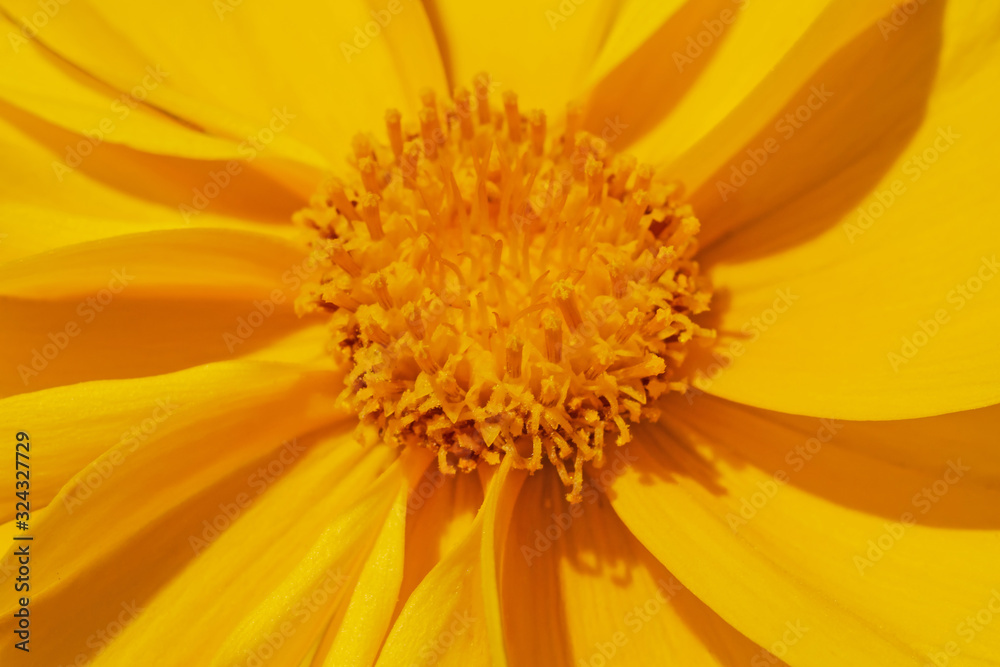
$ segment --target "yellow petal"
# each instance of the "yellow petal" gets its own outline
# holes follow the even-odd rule
[[[357,131],[381,128],[386,106],[410,107],[415,101],[412,94],[423,85],[444,89],[443,71],[434,46],[433,37],[420,5],[392,5],[404,11],[393,11],[358,0],[326,4],[300,0],[277,7],[266,3],[216,3],[180,2],[152,22],[145,7],[114,0],[103,0],[62,6],[57,20],[43,28],[44,42],[63,57],[123,92],[141,83],[147,66],[160,67],[166,74],[160,84],[148,92],[149,102],[216,135],[244,141],[257,136],[268,152],[322,168],[339,159],[348,150],[350,137]],[[37,10],[31,2],[12,2],[11,14]]]
[[[214,490],[136,534],[110,557],[50,597],[33,598],[40,620],[38,638],[51,638],[52,652],[70,662],[81,652],[96,665],[136,665],[155,655],[166,664],[206,664],[232,632],[302,564],[320,535],[364,495],[395,458],[395,451],[381,446],[360,448],[349,430],[344,428],[298,439],[294,444],[231,471],[224,494]],[[121,600],[139,609],[124,629],[110,624],[121,611]],[[337,590],[337,567],[322,583],[322,593],[331,594]],[[291,600],[304,615],[323,597],[315,590],[316,600]],[[186,623],[184,618],[203,614],[212,618],[212,623]]]
[[[550,7],[528,0],[518,0],[501,4],[468,3],[461,0],[443,0],[434,3],[431,17],[435,24],[451,82],[455,85],[469,86],[478,73],[488,71],[499,89],[516,91],[524,108],[541,108],[550,113],[562,113],[567,102],[579,95],[615,14],[615,3],[602,0],[593,0],[583,3],[552,3]]]
[[[664,29],[664,24],[673,17],[684,4],[683,0],[624,0],[619,3],[613,20],[607,28],[607,33],[601,44],[600,49],[587,75],[588,82],[596,83],[609,76],[610,72],[623,65],[630,60],[640,57],[637,49],[645,49],[646,42],[654,40],[653,35]],[[599,103],[600,99],[591,101]]]
[[[345,618],[334,618],[348,596],[355,611],[347,623],[334,631],[353,634],[340,647],[351,659],[336,664],[366,664],[358,652],[367,653],[370,660],[386,630],[401,573],[402,541],[405,513],[404,479],[397,465],[374,485],[365,496],[327,526],[309,551],[274,590],[251,610],[212,659],[212,664],[222,667],[265,656],[276,661],[293,664],[302,659],[327,625],[338,625]],[[388,582],[371,581],[379,557],[389,559]],[[368,614],[360,613],[353,599],[366,592],[357,588],[365,572],[369,596],[376,595],[383,599],[361,598]],[[271,651],[261,651],[270,644]]]
[[[309,260],[302,251],[274,236],[233,230],[192,228],[154,231],[123,235],[64,247],[0,264],[0,294],[41,298],[79,298],[97,300],[99,307],[107,306],[126,289],[131,297],[155,295],[160,296],[214,298],[269,298],[273,290],[293,297],[302,281],[295,272]]]
[[[203,364],[245,356],[276,345],[296,345],[285,338],[311,322],[315,328],[311,340],[318,357],[329,334],[316,318],[303,320],[295,315],[290,297],[279,303],[259,301],[260,307],[245,301],[204,301],[168,299],[129,299],[124,296],[105,305],[91,305],[85,300],[42,301],[0,298],[0,319],[21,324],[0,330],[0,397],[96,380],[138,378],[164,374]],[[37,424],[50,425],[58,413],[41,412]],[[38,395],[28,399],[29,404],[45,400]],[[252,318],[256,327],[250,325],[247,318]]]
[[[497,571],[489,567],[499,545],[490,544],[493,538],[484,538],[484,532],[493,534],[506,523],[524,475],[511,470],[510,459],[505,459],[491,482],[482,507],[466,536],[426,577],[410,597],[391,630],[376,664],[381,665],[407,664],[415,657],[426,662],[433,659],[438,665],[507,665],[498,615]]]
[[[59,356],[36,377],[27,375],[29,387],[17,387],[21,394],[0,400],[0,414],[11,423],[22,424],[41,445],[32,456],[38,464],[32,477],[33,504],[37,510],[46,505],[73,476],[118,444],[137,445],[137,438],[149,437],[142,429],[165,432],[193,419],[202,419],[216,407],[219,397],[230,395],[234,387],[253,387],[260,382],[268,383],[305,369],[314,362],[308,349],[304,356],[294,336],[274,343],[281,351],[270,350],[255,360],[209,364],[155,377],[101,381],[99,367],[113,366],[111,348],[99,352],[100,364],[93,362],[78,369],[62,369]],[[77,384],[41,389],[34,384],[51,383],[52,378],[67,380],[67,370],[78,372]],[[317,327],[309,333],[309,342],[313,348],[325,340],[325,327]],[[187,406],[187,419],[169,419],[169,425],[159,429],[181,406]],[[68,345],[63,354],[69,356],[75,347]],[[12,517],[4,510],[0,516],[5,520]],[[95,351],[84,347],[81,354]]]
[[[288,236],[291,230],[264,223],[289,221],[291,212],[301,205],[303,199],[239,162],[239,173],[216,193],[212,173],[224,185],[227,162],[186,160],[147,155],[118,145],[104,144],[84,158],[78,155],[80,137],[0,103],[0,143],[5,157],[0,166],[0,261],[8,261],[62,246],[143,231],[189,227],[219,227]],[[196,199],[208,187],[214,199]],[[71,151],[81,160],[73,162]]]
[[[334,620],[325,631],[334,639],[322,662],[325,667],[337,667],[341,665],[373,665],[390,624],[402,580],[404,565],[404,540],[407,506],[405,493],[401,490],[396,502],[364,566],[341,618]]]
[[[942,3],[928,5],[909,19],[899,34],[884,33],[894,11],[864,22],[865,30],[847,31],[835,44],[838,48],[823,60],[807,59],[812,67],[806,71],[793,53],[721,124],[666,171],[682,176],[692,191],[691,200],[706,223],[701,239],[707,245],[756,222],[757,218],[783,207],[792,208],[813,191],[827,189],[845,202],[835,214],[842,214],[851,202],[865,195],[903,153],[921,127],[937,130],[941,120],[922,116],[950,86],[948,68],[938,60],[954,58],[948,49],[964,51],[982,36],[967,28],[961,36],[942,34],[948,29]],[[812,220],[818,213],[815,202],[808,223],[801,223],[797,239],[807,239],[831,223],[828,218],[824,226]],[[741,256],[758,256],[783,246],[774,242],[745,249]],[[753,105],[765,92],[770,103],[763,110]],[[816,24],[817,31],[827,24],[825,15]],[[950,122],[960,121],[952,110]],[[948,38],[959,43],[942,44]]]
[[[612,483],[612,504],[627,526],[646,547],[702,600],[743,633],[791,664],[923,664],[941,653],[957,650],[969,664],[985,664],[1000,651],[1000,626],[969,635],[968,617],[991,605],[1000,611],[993,565],[1000,556],[1000,515],[995,457],[989,444],[996,428],[950,430],[956,416],[895,423],[862,424],[775,415],[706,396],[688,407],[683,399],[666,407],[671,416],[663,425],[640,429],[631,450],[636,462]],[[909,434],[925,460],[937,443],[947,443],[957,436],[973,439],[952,442],[932,466],[889,462],[868,456],[868,441],[892,441]],[[997,423],[997,409],[984,414],[969,413],[973,424]]]
[[[48,412],[51,426],[40,416],[22,428],[32,436],[38,458],[35,471],[43,483],[38,490],[44,499],[75,465],[77,470],[46,507],[33,515],[32,532],[36,540],[54,543],[34,560],[38,568],[31,585],[35,597],[45,597],[69,582],[75,574],[107,557],[143,527],[225,477],[229,472],[281,446],[282,442],[336,419],[339,415],[334,404],[338,374],[304,368],[300,365],[256,362],[224,362],[166,376],[138,380],[104,381],[45,391],[45,398],[70,394],[74,400],[58,407],[78,419],[61,420]],[[5,411],[20,405],[31,411],[53,404],[35,397],[36,406],[26,405],[29,395],[11,399]],[[101,540],[92,539],[95,530],[103,535]]]
[[[762,650],[731,627],[689,591],[631,535],[615,514],[598,484],[586,484],[581,504],[569,505],[562,483],[552,474],[536,474],[526,481],[516,504],[502,575],[505,625],[510,663],[520,666],[609,664],[716,665],[750,664]]]
[[[676,161],[669,169],[691,187],[700,184],[706,168],[712,171],[785,104],[789,95],[803,84],[834,53],[891,8],[889,2],[856,3],[842,0],[812,0],[789,5],[778,0],[724,1],[689,4],[672,16],[641,48],[598,83],[591,100],[590,124],[619,113],[628,125],[620,137],[639,158],[655,164]]]
[[[426,468],[422,475],[413,483],[409,501],[406,531],[406,552],[404,576],[396,612],[397,617],[412,593],[434,567],[466,538],[484,499],[483,489],[479,479],[472,475],[460,475],[449,477],[440,472],[435,458]]]
[[[0,51],[0,99],[79,135],[67,149],[83,140],[88,154],[105,142],[120,144],[154,153],[206,159],[234,159],[240,156],[237,141],[209,136],[180,121],[87,76],[63,61],[56,58],[34,39]],[[19,33],[19,27],[0,14],[0,30],[8,36]],[[155,70],[151,67],[144,80],[151,86],[160,85]]]
[[[851,53],[853,58],[887,49],[897,60],[862,59],[843,71],[829,70],[829,91],[851,92],[823,107],[728,203],[719,204],[718,192],[695,194],[711,230],[729,229],[703,252],[719,294],[720,344],[719,365],[701,388],[733,400],[787,412],[858,419],[900,419],[970,409],[1000,402],[1000,362],[991,332],[1000,324],[1000,267],[996,260],[1000,231],[991,221],[1000,213],[1000,203],[987,174],[1000,143],[1000,134],[991,111],[1000,69],[998,10],[953,3],[923,6],[899,31],[882,38],[883,24],[875,25]],[[910,68],[906,77],[898,67],[882,68],[893,61]],[[940,41],[940,64],[934,54],[934,42]]]

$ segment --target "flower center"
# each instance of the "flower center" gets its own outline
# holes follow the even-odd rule
[[[298,302],[299,311],[329,311],[336,352],[352,365],[342,397],[387,443],[433,449],[442,472],[469,471],[511,456],[514,467],[536,471],[548,460],[569,488],[568,499],[579,502],[585,464],[601,467],[607,447],[630,441],[629,423],[659,416],[651,401],[671,390],[684,391],[688,385],[677,373],[691,337],[715,335],[690,319],[708,308],[711,292],[692,259],[699,224],[689,207],[678,203],[679,186],[657,180],[651,169],[628,156],[613,156],[606,142],[580,130],[582,112],[570,106],[562,131],[550,140],[544,112],[520,113],[515,94],[505,93],[502,110],[489,107],[490,79],[481,74],[471,91],[460,87],[451,101],[440,105],[432,92],[424,92],[418,122],[407,126],[397,111],[387,111],[388,146],[364,134],[354,139],[351,178],[329,180],[295,220],[310,229],[328,262],[318,282],[305,288]]]

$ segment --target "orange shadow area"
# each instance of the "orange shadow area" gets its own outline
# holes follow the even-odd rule
[[[164,587],[204,550],[210,548],[218,535],[260,501],[263,482],[281,478],[261,476],[260,467],[276,461],[275,452],[282,444],[276,441],[275,448],[194,496],[167,511],[153,523],[141,528],[110,556],[73,575],[65,584],[56,583],[57,593],[32,599],[32,653],[40,665],[68,665],[87,664],[125,632]],[[333,427],[299,439],[302,446],[313,447],[324,433],[334,432],[344,427]],[[284,476],[307,457],[302,456],[278,473]],[[76,622],[70,622],[69,607]],[[230,520],[227,511],[238,515]]]
[[[288,303],[276,307],[270,316],[253,315],[259,326],[250,326],[248,319],[256,310],[253,302],[216,302],[161,300],[129,300],[123,297],[103,306],[95,300],[41,301],[0,298],[0,318],[6,323],[0,338],[0,397],[88,381],[153,376],[216,361],[232,359],[270,346],[310,322],[298,318]]]
[[[781,251],[815,237],[836,224],[865,198],[904,152],[924,120],[937,70],[942,41],[944,1],[925,4],[901,29],[887,34],[875,23],[830,58],[748,142],[742,146],[691,195],[691,202],[702,223],[702,261],[709,265],[718,261],[739,262]]]
[[[606,495],[595,486],[585,491],[582,503],[572,507],[564,497],[566,489],[550,468],[527,478],[519,494],[507,540],[501,578],[501,599],[508,652],[513,664],[574,666],[580,664],[599,664],[599,655],[613,649],[618,659],[629,665],[635,659],[650,660],[673,653],[674,625],[683,624],[719,662],[730,660],[748,663],[761,649],[730,626],[688,590],[635,538],[617,515]],[[525,600],[531,599],[531,613],[524,613]]]
[[[241,159],[233,161],[190,159],[146,153],[126,146],[79,135],[47,122],[0,100],[0,115],[51,152],[53,168],[48,179],[37,186],[56,191],[66,182],[82,176],[101,183],[126,195],[160,205],[176,213],[178,222],[193,222],[203,212],[258,222],[288,224],[292,213],[304,205],[305,199],[300,186],[298,194],[263,171],[262,167],[275,168],[275,163],[249,143],[240,153]],[[75,203],[74,211],[113,218],[122,217],[106,207],[82,200]],[[290,182],[305,182],[301,167],[285,166],[295,174],[284,179]]]
[[[737,19],[738,10],[731,0],[690,0],[677,11],[637,50],[607,75],[590,93],[583,128],[601,137],[608,127],[614,130],[613,142],[629,145],[648,132],[679,103],[709,63],[727,36],[729,28]],[[732,20],[724,22],[722,16]]]
[[[717,496],[729,492],[716,484],[720,464],[737,471],[750,467],[779,482],[774,488],[778,494],[786,484],[840,506],[900,523],[908,512],[916,524],[961,529],[997,529],[1000,525],[1000,506],[996,505],[993,487],[1000,471],[985,433],[992,432],[1000,422],[1000,407],[912,420],[859,422],[790,415],[746,406],[706,394],[674,396],[662,402],[664,414],[660,425],[650,426],[662,435],[656,442],[644,443],[663,471],[695,479]],[[742,499],[733,498],[733,513],[739,512]]]

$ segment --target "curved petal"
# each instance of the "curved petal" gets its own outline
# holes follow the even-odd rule
[[[951,447],[970,454],[948,458],[941,454],[935,466],[898,464],[871,458],[865,451],[868,438],[889,442],[905,434],[916,438],[925,458],[938,442],[948,442],[951,417],[921,419],[918,428],[905,422],[869,424],[786,418],[704,396],[685,411],[683,399],[671,408],[669,421],[636,431],[632,452],[638,460],[612,484],[612,503],[626,525],[647,548],[702,600],[743,633],[765,647],[782,646],[777,654],[791,664],[917,664],[959,650],[968,664],[987,664],[1000,652],[1000,631],[992,627],[969,638],[968,618],[990,605],[1000,610],[992,564],[1000,557],[1000,501],[995,452],[991,452],[998,412],[968,414],[975,424],[994,423],[992,428],[977,430],[969,447]]]
[[[241,163],[185,160],[148,155],[120,146],[102,144],[84,156],[78,151],[93,148],[90,142],[0,102],[0,143],[5,157],[0,166],[0,260],[8,261],[62,246],[143,231],[192,227],[213,227],[253,231],[285,237],[291,236],[290,215],[305,199]],[[285,223],[287,229],[270,223]],[[226,170],[230,164],[236,176]],[[205,197],[206,186],[212,199]]]
[[[299,346],[289,337],[304,328],[318,356],[330,336],[320,318],[300,319],[295,315],[291,297],[274,302],[218,301],[199,301],[180,299],[129,299],[126,294],[98,310],[84,300],[43,301],[0,298],[0,319],[20,324],[0,330],[0,396],[5,397],[88,381],[147,377],[262,352],[273,346]],[[54,413],[39,413],[44,423],[51,423]],[[250,326],[246,318],[253,318],[257,327]]]
[[[110,305],[116,295],[128,290],[130,296],[148,295],[232,299],[269,298],[272,291],[291,291],[303,282],[294,269],[301,270],[309,261],[304,252],[277,236],[222,229],[190,229],[158,230],[135,234],[129,234],[63,247],[0,264],[0,295],[53,299],[64,298],[90,298],[89,307],[94,310]]]
[[[526,481],[515,508],[502,574],[503,604],[508,655],[512,664],[527,667],[547,665],[562,667],[601,664],[601,656],[610,664],[698,665],[747,665],[763,659],[767,654],[725,622],[681,584],[631,535],[615,514],[603,492],[595,484],[586,484],[581,504],[571,505],[564,499],[565,489],[555,475],[539,473]]]
[[[406,551],[404,575],[396,611],[397,618],[413,592],[433,568],[465,540],[484,501],[484,491],[479,479],[472,475],[460,475],[449,477],[441,473],[435,458],[411,485],[406,530]]]
[[[393,3],[394,13],[384,5],[357,0],[333,3],[299,0],[279,6],[260,1],[204,3],[180,2],[150,20],[148,8],[117,0],[86,0],[61,7],[59,16],[39,31],[39,38],[57,54],[122,92],[139,85],[150,66],[166,72],[161,84],[148,92],[148,102],[215,135],[245,141],[255,138],[276,154],[325,169],[348,150],[351,136],[358,131],[370,131],[382,126],[385,107],[412,108],[420,86],[444,87],[443,70],[421,5]],[[31,2],[11,0],[7,9],[13,17],[36,9]]]
[[[689,2],[663,25],[637,52],[597,83],[590,114],[593,119],[620,113],[628,125],[621,137],[631,153],[653,164],[667,164],[671,173],[694,187],[762,126],[830,57],[892,8],[890,2],[855,3],[848,0],[811,0],[790,6],[777,0],[722,0],[713,3]]]
[[[986,174],[1000,145],[1000,133],[990,111],[996,88],[989,84],[1000,75],[1000,10],[950,2],[944,9],[940,63],[924,115],[907,108],[900,117],[888,102],[876,127],[886,130],[880,138],[870,134],[872,126],[849,125],[837,135],[818,118],[802,130],[802,144],[782,146],[773,159],[729,203],[710,215],[726,218],[737,228],[706,249],[705,260],[716,264],[710,273],[723,298],[719,307],[719,367],[700,383],[702,389],[733,400],[786,412],[857,419],[900,419],[971,409],[1000,402],[1000,359],[991,334],[1000,323],[1000,294],[996,253],[1000,245],[1000,229],[990,222],[1000,213],[1000,200]],[[935,14],[943,5],[930,3],[888,39],[903,43],[933,40]],[[792,171],[805,177],[790,191],[772,179],[788,181]],[[767,199],[775,188],[788,196],[784,202]],[[867,40],[882,42],[880,25]],[[899,78],[898,71],[880,75],[888,82]],[[893,97],[877,86],[871,90],[887,100]],[[830,172],[817,171],[816,162],[833,166]],[[768,252],[778,253],[755,261],[751,257]],[[873,82],[867,73],[853,78]],[[869,73],[879,68],[864,62]]]
[[[337,633],[353,633],[346,640],[354,645],[339,647],[349,654],[354,653],[353,661],[338,664],[365,664],[364,659],[358,660],[358,650],[364,647],[369,659],[373,657],[372,644],[384,636],[392,610],[392,598],[397,593],[402,569],[402,540],[405,516],[405,480],[398,466],[394,466],[360,499],[324,528],[316,542],[273,591],[257,604],[230,634],[213,658],[212,664],[221,667],[237,664],[260,652],[262,646],[270,644],[273,648],[273,659],[293,665],[310,654],[310,648],[328,625],[338,625]],[[389,576],[384,585],[374,585],[375,593],[389,598],[376,603],[364,598],[365,590],[357,590],[360,585],[372,588],[377,572],[372,572],[378,561],[388,559],[390,568],[380,574]],[[284,638],[279,642],[272,641],[275,636]]]
[[[46,598],[68,584],[80,572],[109,556],[142,528],[225,477],[229,472],[280,447],[283,441],[338,419],[335,398],[339,374],[294,364],[243,361],[218,363],[165,377],[86,383],[67,389],[46,390],[45,397],[75,391],[75,402],[61,408],[77,415],[79,424],[56,420],[46,429],[45,419],[22,427],[33,438],[39,457],[36,470],[48,483],[39,491],[48,491],[66,475],[67,466],[83,464],[46,507],[33,515],[32,533],[36,540],[50,542],[53,547],[33,559],[38,568],[31,584],[35,598]],[[122,405],[101,420],[101,407],[114,401]],[[26,402],[15,396],[10,407]],[[206,386],[184,387],[205,380]],[[35,399],[35,409],[48,404]],[[177,397],[193,400],[182,405]],[[91,539],[97,531],[103,539]]]
[[[390,626],[404,573],[406,516],[408,509],[406,491],[401,488],[395,504],[360,574],[349,601],[342,611],[342,615],[330,623],[325,632],[331,641],[329,647],[323,647],[313,664],[334,667],[341,665],[373,665]]]
[[[618,5],[615,16],[608,27],[605,37],[587,75],[587,82],[597,82],[628,60],[636,57],[636,49],[643,49],[652,36],[686,4],[687,0],[622,0]]]
[[[608,0],[593,0],[583,3],[553,3],[550,8],[529,0],[500,3],[470,3],[459,0],[426,0],[428,11],[435,26],[441,50],[448,67],[449,78],[454,85],[470,86],[475,76],[484,71],[489,72],[498,87],[517,92],[525,108],[541,108],[551,113],[561,112],[567,103],[578,95],[606,36],[613,26],[618,3]]]
[[[19,27],[0,13],[0,30],[13,41],[11,49],[0,50],[0,99],[74,133],[80,138],[87,137],[94,148],[106,141],[160,154],[206,159],[234,159],[239,157],[238,141],[210,136],[134,98],[102,84],[55,57],[35,40],[18,41]],[[153,89],[161,84],[165,73],[150,68],[143,78],[146,84],[136,81],[137,87]]]
[[[869,2],[863,12],[858,4],[830,0],[811,0],[790,5],[779,0],[715,0],[684,2],[670,14],[668,20],[652,23],[657,29],[633,53],[612,68],[598,66],[593,74],[586,124],[593,132],[602,132],[608,119],[615,119],[616,131],[603,135],[613,141],[617,150],[627,150],[638,158],[656,165],[677,159],[731,114],[770,75],[779,61],[788,66],[783,84],[788,92],[798,85],[792,83],[811,74],[833,46],[840,44],[870,24],[874,15]],[[693,174],[678,169],[687,184]],[[745,128],[741,127],[725,134],[729,139]],[[760,100],[747,112],[760,112]],[[765,104],[775,104],[775,90]],[[743,115],[743,122],[752,123],[749,113]]]
[[[415,655],[425,662],[432,660],[441,665],[506,665],[499,615],[496,569],[492,565],[498,549],[502,549],[502,542],[517,493],[525,476],[517,471],[511,472],[510,459],[503,462],[490,484],[482,507],[465,538],[435,566],[411,595],[389,634],[376,665],[408,664]],[[487,534],[500,537],[496,546],[492,542],[495,537],[483,537]]]
[[[95,665],[144,664],[152,654],[167,664],[203,664],[260,604],[289,580],[289,573],[307,571],[306,556],[311,553],[326,530],[352,530],[339,520],[360,500],[395,459],[395,451],[382,446],[359,447],[348,428],[343,428],[303,437],[233,470],[221,490],[209,489],[193,503],[186,503],[153,524],[136,532],[107,558],[65,584],[56,594],[31,600],[42,617],[38,637],[52,637],[48,650],[73,661],[72,651],[79,651]],[[330,570],[304,600],[299,596],[288,601],[300,614],[293,629],[300,629],[303,613],[309,622],[319,617],[317,605],[352,586],[349,563],[330,563]],[[123,631],[115,622],[123,601],[137,610]],[[362,522],[367,538],[374,539],[381,526]],[[212,623],[190,623],[184,619],[209,614]],[[381,495],[386,503],[392,503],[393,492]],[[262,652],[272,647],[264,640]]]

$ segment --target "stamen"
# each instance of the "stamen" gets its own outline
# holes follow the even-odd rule
[[[355,135],[352,141],[353,151],[356,159],[359,160],[373,156],[373,150],[370,141],[364,134],[359,133]]]
[[[331,256],[335,263],[347,272],[350,276],[355,277],[360,276],[362,271],[361,268],[346,249],[343,242],[339,239],[332,242],[330,249]]]
[[[630,441],[630,424],[659,414],[651,403],[666,392],[687,389],[681,368],[690,342],[715,335],[694,321],[708,306],[711,294],[693,258],[699,224],[690,207],[679,202],[681,187],[653,181],[652,167],[612,153],[606,143],[582,131],[583,108],[569,105],[562,134],[546,148],[547,116],[535,109],[522,118],[515,93],[503,93],[500,113],[490,111],[491,80],[483,73],[467,88],[457,87],[453,103],[428,90],[420,92],[419,137],[405,134],[401,113],[390,109],[385,116],[387,147],[360,133],[352,142],[354,169],[346,180],[330,178],[293,221],[314,238],[310,247],[323,252],[319,277],[302,289],[295,311],[327,314],[334,337],[329,350],[351,362],[340,400],[354,407],[362,429],[376,429],[381,441],[397,446],[430,448],[445,474],[458,474],[511,457],[512,465],[531,472],[550,465],[567,487],[567,499],[580,503],[586,469],[604,464],[606,448]]]
[[[591,147],[590,137],[585,133],[579,133],[576,135],[574,151],[571,160],[575,180],[582,181],[585,176],[585,168],[590,155]]]
[[[592,205],[599,205],[601,200],[604,184],[604,174],[603,165],[592,157],[588,157],[585,169],[585,174],[588,187],[588,202]]]
[[[463,87],[459,87],[456,91],[455,96],[456,110],[459,117],[462,137],[466,141],[471,140],[474,136],[474,128],[470,103],[470,95],[469,90]]]
[[[631,336],[639,331],[643,323],[643,318],[637,307],[626,315],[625,321],[618,330],[615,337],[618,344],[624,344]]]
[[[639,222],[647,207],[648,197],[646,191],[636,191],[628,200],[628,207],[626,212],[625,227],[626,231],[633,233],[637,230]]]
[[[369,232],[371,238],[377,241],[383,239],[385,235],[383,230],[379,205],[379,196],[369,193],[364,198],[362,203],[364,220]]]
[[[615,172],[615,176],[609,188],[609,196],[621,200],[626,192],[627,184],[630,177],[636,166],[636,159],[630,155],[618,156]]]
[[[508,340],[506,348],[506,371],[509,378],[516,379],[521,376],[522,356],[524,342],[519,337],[515,336]]]
[[[401,310],[403,316],[406,322],[407,327],[411,334],[416,340],[420,341],[424,339],[426,335],[426,328],[421,315],[413,303],[406,303]]]
[[[531,138],[533,153],[537,156],[541,156],[544,151],[544,145],[546,133],[546,117],[543,111],[539,110],[532,110],[529,116],[529,122],[531,130]]]
[[[583,113],[583,109],[577,104],[572,103],[567,106],[566,124],[566,128],[563,140],[563,156],[567,158],[571,157],[576,146],[576,135],[582,125]]]
[[[378,175],[377,165],[373,159],[369,157],[365,157],[359,161],[359,169],[364,187],[369,193],[378,194],[381,190],[381,184]]]
[[[327,181],[324,188],[328,200],[339,212],[350,220],[359,220],[361,219],[352,203],[346,195],[343,183],[338,179],[334,177],[330,177]]]
[[[423,88],[420,93],[421,101],[424,107],[430,109],[436,113],[437,109],[436,102],[436,96],[434,90],[430,88]]]
[[[521,142],[521,118],[518,110],[517,95],[512,91],[506,91],[503,97],[506,116],[508,127],[509,139],[516,144]]]
[[[401,116],[398,110],[391,109],[386,112],[386,118],[387,131],[392,151],[398,163],[403,154],[404,144],[401,122]]]
[[[388,289],[388,284],[383,274],[380,272],[374,275],[370,280],[370,285],[380,305],[386,310],[390,310],[393,306],[393,301]]]
[[[487,126],[490,122],[490,113],[488,97],[489,97],[489,90],[490,76],[485,73],[481,73],[474,79],[474,88],[477,101],[477,108],[479,123]]]
[[[423,140],[423,145],[424,153],[428,160],[433,161],[437,159],[438,153],[438,143],[437,138],[440,126],[436,112],[428,108],[424,108],[419,112],[419,116],[421,127],[421,136]]]
[[[572,283],[566,279],[558,282],[553,286],[552,295],[556,301],[570,330],[574,330],[578,328],[583,321],[577,302],[576,294]]]
[[[649,165],[644,163],[640,165],[636,171],[636,179],[633,187],[633,191],[648,191],[652,181],[653,171]]]
[[[608,268],[611,280],[612,288],[612,296],[616,299],[623,299],[627,294],[629,282],[627,272],[621,262],[617,261],[613,261]]]

